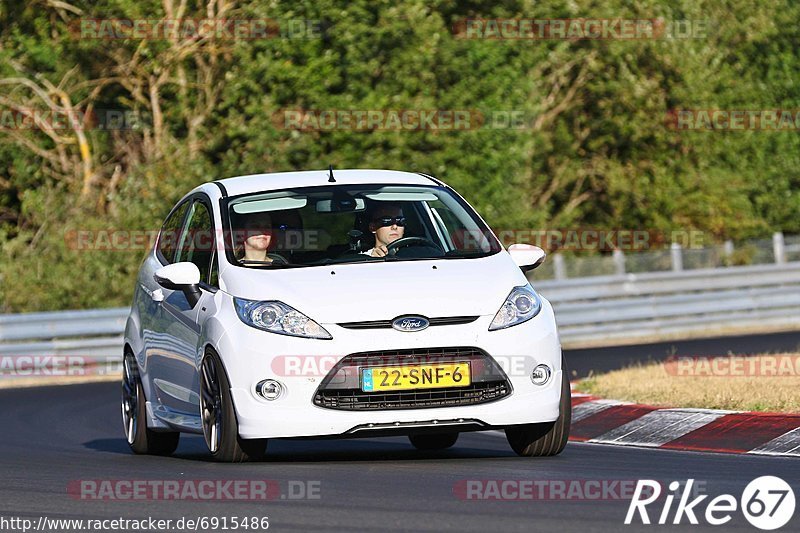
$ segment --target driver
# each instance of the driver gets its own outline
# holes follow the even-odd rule
[[[403,237],[405,228],[405,218],[403,214],[402,209],[399,205],[390,203],[381,203],[373,210],[369,225],[369,230],[375,235],[375,246],[371,249],[361,253],[375,257],[385,257],[388,253],[387,246],[391,243]]]

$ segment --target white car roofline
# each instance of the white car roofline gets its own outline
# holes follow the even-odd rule
[[[356,185],[374,184],[415,185],[442,186],[442,182],[425,174],[391,170],[365,169],[349,169],[333,170],[335,182],[329,182],[329,170],[323,170],[271,173],[247,175],[216,180],[212,183],[221,185],[225,192],[224,196],[237,196],[251,193],[294,188],[325,186],[333,184]]]

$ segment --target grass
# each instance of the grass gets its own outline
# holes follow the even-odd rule
[[[766,355],[684,359],[636,365],[619,370],[592,376],[576,384],[576,391],[590,394],[600,397],[658,406],[703,408],[745,411],[800,413],[800,354],[764,354]]]

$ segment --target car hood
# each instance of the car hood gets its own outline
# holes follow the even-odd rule
[[[498,310],[513,287],[526,284],[527,280],[505,250],[486,258],[361,263],[314,267],[262,270],[230,266],[223,271],[221,278],[222,290],[234,296],[255,300],[279,300],[295,308],[321,324],[392,319],[400,315],[411,314],[422,315],[429,318],[461,316],[494,315]]]

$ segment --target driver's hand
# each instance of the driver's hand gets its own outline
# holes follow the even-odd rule
[[[371,255],[374,257],[385,257],[388,253],[386,246],[382,245],[378,246],[376,246],[373,250]]]

